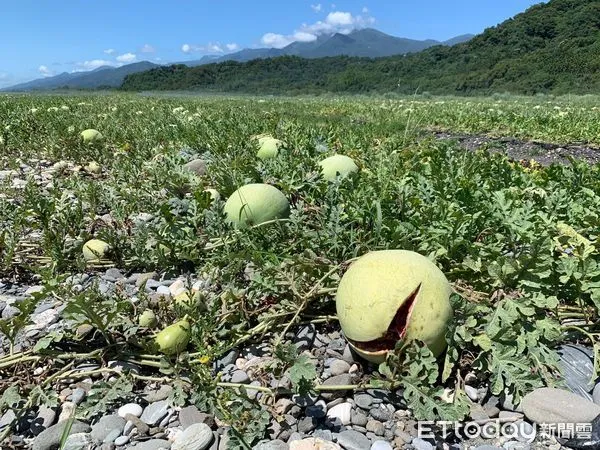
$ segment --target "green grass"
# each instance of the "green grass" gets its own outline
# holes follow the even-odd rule
[[[483,99],[430,98],[376,99],[346,98],[339,99],[175,98],[104,95],[84,97],[38,96],[0,96],[1,162],[5,170],[46,160],[46,167],[62,160],[81,167],[95,160],[103,167],[100,175],[70,170],[55,176],[52,187],[30,180],[25,189],[13,188],[10,177],[0,183],[0,271],[5,277],[39,275],[50,293],[68,305],[65,313],[74,327],[89,323],[98,331],[91,340],[81,340],[73,330],[48,337],[36,352],[57,371],[56,355],[66,342],[76,358],[105,360],[119,356],[143,363],[149,377],[167,376],[182,383],[178,396],[226,414],[233,403],[263,424],[263,406],[226,391],[212,379],[206,364],[232,346],[255,338],[274,339],[296,321],[335,322],[334,290],[349,261],[371,250],[394,248],[415,250],[434,259],[453,284],[456,319],[448,335],[450,348],[438,366],[423,352],[395,354],[381,370],[383,377],[369,375],[369,383],[405,383],[407,399],[418,417],[465,417],[468,401],[458,395],[455,405],[445,406],[438,399],[441,388],[459,386],[466,372],[475,369],[498,396],[506,390],[518,398],[533,388],[560,383],[554,350],[560,342],[578,340],[597,345],[600,298],[600,169],[584,164],[526,168],[499,155],[468,151],[426,136],[427,128],[518,137],[563,143],[582,140],[600,144],[600,117],[593,98],[503,97]],[[103,239],[112,246],[111,263],[124,270],[194,273],[207,280],[203,295],[208,311],[152,304],[143,295],[135,305],[122,294],[108,298],[96,292],[75,293],[60,282],[69,274],[86,270],[80,247],[91,237]],[[225,200],[238,186],[255,181],[275,184],[289,199],[293,209],[289,220],[236,232],[224,220],[221,202],[212,202],[204,188],[216,188]],[[154,307],[163,327],[188,314],[194,319],[189,352],[177,360],[150,356],[151,333],[137,327],[137,314]],[[352,156],[362,170],[345,180],[329,183],[319,177],[318,161],[336,152]],[[259,161],[251,136],[268,132],[288,144],[277,160]],[[208,159],[208,175],[197,179],[180,168],[195,155]],[[18,319],[0,321],[0,330],[10,337],[26,324],[31,303]],[[106,138],[98,145],[83,145],[77,136],[85,128],[97,128]],[[268,370],[282,374],[297,358],[276,346],[279,363]],[[30,361],[27,354],[0,358],[0,371]],[[294,389],[319,389],[318,380],[295,383]],[[256,439],[262,431],[244,429],[240,418],[240,434]],[[192,378],[199,393],[192,395],[182,377]],[[142,226],[134,222],[141,212],[154,218]],[[311,373],[303,359],[301,373]],[[133,384],[120,380],[130,393]],[[98,412],[91,403],[83,411]]]

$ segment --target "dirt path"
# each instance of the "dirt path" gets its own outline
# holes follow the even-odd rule
[[[526,141],[513,138],[493,138],[481,135],[458,135],[445,132],[434,132],[435,139],[444,140],[453,140],[458,141],[461,146],[472,151],[480,149],[486,149],[491,152],[498,152],[503,153],[513,160],[529,160],[533,159],[543,166],[548,166],[554,163],[561,164],[570,164],[569,158],[583,160],[591,164],[595,164],[600,163],[600,148],[596,148],[582,143],[576,143],[560,146],[562,145],[533,141]]]

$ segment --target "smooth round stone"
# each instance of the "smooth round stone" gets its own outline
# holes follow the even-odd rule
[[[33,441],[31,448],[34,450],[49,450],[53,448],[58,448],[65,432],[69,435],[84,434],[89,437],[87,434],[90,430],[90,426],[79,421],[70,422],[65,420],[56,424],[41,432]]]
[[[330,372],[332,376],[341,375],[349,372],[350,368],[351,367],[349,363],[343,360],[338,359],[333,361],[330,367]]]
[[[114,429],[107,435],[103,441],[105,443],[113,443],[122,433],[122,431],[118,429]]]
[[[371,442],[366,436],[359,432],[354,430],[346,430],[339,433],[337,441],[344,449],[349,450],[363,450],[371,448]]]
[[[385,430],[384,426],[381,422],[372,419],[367,422],[366,427],[367,431],[373,433],[377,436],[381,436],[384,434]]]
[[[530,421],[538,423],[554,424],[565,423],[591,423],[600,413],[600,406],[573,393],[568,391],[554,388],[540,388],[526,395],[522,400],[521,405],[526,416]]]
[[[145,423],[150,426],[154,426],[157,424],[167,415],[170,408],[168,400],[163,400],[152,403],[145,408],[140,418]]]
[[[129,436],[121,436],[116,439],[115,438],[114,444],[117,446],[121,446],[126,445],[129,441],[130,440]]]
[[[241,370],[238,370],[234,371],[231,377],[231,382],[234,383],[239,383],[244,384],[249,382],[250,381],[249,377],[247,373]]]
[[[368,418],[366,415],[359,411],[352,411],[351,416],[351,421],[353,425],[362,426],[362,427],[366,426],[367,422],[368,422]]]
[[[328,430],[330,429],[317,428],[317,429],[313,431],[313,437],[321,439],[325,441],[330,441],[332,442],[334,440],[332,431]]]
[[[382,440],[376,440],[371,446],[371,450],[393,450],[393,448],[389,442]]]
[[[420,438],[414,438],[411,443],[416,450],[434,450],[434,446],[430,443]]]
[[[156,292],[157,294],[167,296],[171,295],[171,292],[168,286],[161,285],[157,287]]]
[[[290,446],[286,443],[281,440],[277,439],[272,441],[260,443],[258,445],[253,448],[253,450],[289,450]]]
[[[207,425],[203,423],[197,423],[190,426],[176,437],[171,448],[173,450],[204,450],[209,447],[214,438],[211,428]]]
[[[92,444],[92,440],[89,433],[77,433],[69,436],[65,441],[64,445],[63,450],[84,450],[89,448]]]
[[[600,383],[597,383],[593,391],[593,395],[592,395],[594,403],[600,405]]]
[[[92,439],[97,442],[104,442],[108,436],[112,436],[113,432],[117,432],[116,436],[113,437],[113,440],[120,435],[123,431],[126,421],[125,419],[116,415],[111,415],[102,417],[97,423],[92,426],[91,435]]]
[[[373,402],[373,398],[370,395],[366,394],[356,394],[354,397],[355,404],[359,407],[366,410],[370,409],[371,406]]]
[[[234,365],[239,356],[239,351],[236,349],[232,349],[227,353],[217,360],[216,360],[215,364],[218,369],[220,369],[230,365]]]
[[[49,427],[53,424],[56,419],[57,414],[55,410],[46,406],[40,406],[36,420],[41,422],[41,425],[44,429]]]
[[[80,388],[76,388],[73,392],[71,397],[71,401],[77,405],[79,405],[84,399],[86,395],[86,391],[84,389]]]
[[[159,401],[168,399],[173,391],[172,387],[168,385],[163,385],[157,390],[151,391],[144,395],[144,399],[149,403],[159,402]]]
[[[333,376],[329,378],[323,382],[323,386],[346,386],[352,384],[352,376],[348,374],[340,374],[342,375]],[[340,397],[344,397],[346,391],[338,390],[333,391],[325,391],[321,392],[321,397],[327,400],[332,400]]]
[[[247,390],[246,388],[246,393],[249,399],[255,399],[259,393],[259,391],[257,390],[248,388]],[[261,385],[262,384],[258,381],[254,381],[249,384],[249,387],[252,386],[260,387]]]
[[[477,389],[472,386],[468,385],[466,385],[464,389],[466,394],[472,401],[477,402],[479,397],[479,393],[478,393]]]
[[[115,281],[124,277],[122,274],[119,269],[113,268],[108,268],[104,275],[104,278],[110,281]]]
[[[393,415],[391,411],[388,409],[384,407],[375,407],[370,410],[369,413],[371,417],[382,422],[385,422],[391,419]]]
[[[139,418],[142,414],[143,410],[142,406],[139,405],[135,403],[130,403],[122,406],[118,409],[118,414],[121,418],[122,416],[124,419],[126,414],[130,414]]]
[[[333,420],[339,419],[342,425],[346,425],[350,424],[351,420],[352,405],[349,403],[342,403],[337,405],[336,405],[329,409],[327,413],[327,417]]]

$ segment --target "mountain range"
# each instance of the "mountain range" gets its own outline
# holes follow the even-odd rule
[[[523,12],[464,42],[454,45],[435,45],[418,52],[375,58],[336,56],[309,59],[292,55],[242,62],[227,62],[190,67],[184,65],[164,66],[126,76],[120,89],[134,91],[169,90],[189,90],[262,94],[380,93],[413,94],[417,92],[450,95],[508,93],[530,94],[542,93],[565,94],[597,94],[600,90],[600,0],[550,0],[532,6]],[[350,41],[351,36],[331,36],[337,43]],[[376,34],[366,30],[367,35]]]
[[[270,58],[287,55],[308,58],[314,58],[335,56],[380,57],[413,53],[438,45],[453,45],[467,41],[474,36],[467,34],[455,37],[446,41],[428,40],[416,40],[392,36],[371,28],[367,28],[354,31],[348,34],[337,33],[329,35],[322,35],[312,42],[294,42],[280,49],[275,48],[244,49],[237,52],[222,56],[208,55],[196,61],[181,62],[191,67],[204,64],[231,61],[244,62],[256,59]]]
[[[435,46],[442,45],[449,46],[468,41],[473,35],[462,35],[443,42],[434,40],[416,40],[392,36],[371,28],[356,30],[348,34],[337,33],[329,35],[322,35],[312,42],[294,42],[283,48],[269,48],[245,49],[226,55],[208,55],[198,60],[180,62],[171,64],[182,64],[191,67],[228,61],[245,62],[257,59],[273,58],[287,55],[305,58],[314,58],[338,56],[365,57],[372,58],[413,53]],[[136,73],[159,67],[159,64],[143,61],[117,67],[103,66],[91,71],[85,72],[62,73],[58,75],[33,80],[3,89],[3,91],[24,91],[49,90],[65,88],[74,89],[94,89],[119,87],[127,75]]]

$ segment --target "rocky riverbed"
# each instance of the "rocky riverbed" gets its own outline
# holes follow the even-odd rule
[[[415,449],[419,450],[473,448],[480,450],[546,448],[558,450],[562,445],[553,437],[534,436],[534,425],[539,422],[591,423],[600,413],[600,386],[593,383],[593,354],[585,347],[570,344],[561,349],[563,370],[567,376],[565,389],[540,389],[529,394],[517,408],[506,398],[490,395],[488,386],[473,375],[467,377],[464,389],[472,402],[470,418],[480,425],[497,423],[514,425],[513,435],[484,438],[480,436],[470,439],[457,435],[426,437],[426,428],[412,417],[410,406],[405,404],[398,393],[375,389],[322,392],[313,396],[283,395],[270,403],[272,413],[266,437],[253,448],[264,450],[336,449],[357,450]],[[98,371],[102,365],[92,361],[73,367],[89,375],[60,381],[55,385],[59,395],[56,406],[33,408],[14,424],[15,414],[10,408],[0,419],[0,433],[12,426],[4,448],[31,448],[35,450],[56,449],[65,433],[64,450],[91,449],[181,450],[226,449],[231,430],[225,422],[191,404],[173,406],[173,386],[167,381],[147,381],[126,400],[112,402],[111,407],[89,420],[69,420],[99,383],[116,381],[115,373]],[[285,336],[301,352],[315,361],[319,379],[325,385],[347,386],[360,382],[365,374],[371,374],[377,368],[359,359],[351,350],[336,326],[308,324],[291,331]],[[230,351],[212,364],[213,374],[222,381],[247,386],[248,398],[266,402],[262,388],[290,388],[289,376],[266,378],[260,369],[273,360],[267,336],[264,343],[249,344]],[[135,302],[142,294],[154,298],[170,295],[185,279],[167,279],[159,273],[122,274],[118,269],[110,268],[104,272],[78,274],[67,279],[73,291],[80,292],[93,287],[107,294],[121,289]],[[32,323],[22,330],[13,351],[27,351],[50,332],[70,326],[63,317],[64,303],[54,297],[40,300],[32,316]],[[43,290],[38,284],[15,284],[5,281],[0,286],[0,310],[3,319],[17,314],[16,304]],[[105,362],[104,366],[123,373],[142,373],[143,368],[131,363],[116,360]],[[4,391],[23,374],[15,373],[12,379],[1,381]],[[203,280],[191,280],[195,285]]]

